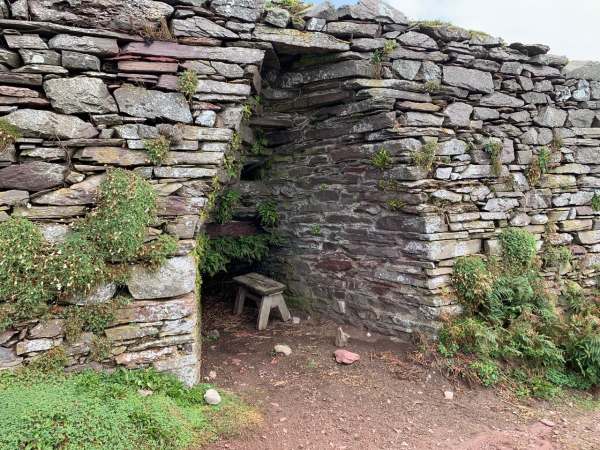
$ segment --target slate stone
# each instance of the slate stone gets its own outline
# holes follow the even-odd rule
[[[116,40],[114,39],[88,36],[76,36],[65,34],[58,34],[49,40],[49,46],[53,49],[73,51],[83,53],[88,53],[100,56],[116,56],[119,52],[119,48]]]
[[[21,64],[21,60],[19,54],[15,52],[6,49],[0,48],[0,64],[4,64],[10,67],[15,68]]]
[[[487,93],[492,93],[494,90],[494,85],[492,77],[490,73],[456,66],[444,66],[443,71],[443,79],[444,83],[453,86],[464,88],[473,91]]]
[[[183,20],[175,19],[172,22],[172,28],[174,36],[179,37],[183,36],[202,37],[208,37],[233,39],[238,38],[238,35],[230,30],[219,25],[206,18],[198,16],[194,16]]]
[[[566,120],[567,116],[567,112],[553,107],[548,106],[540,109],[537,116],[534,118],[534,122],[539,125],[552,128],[558,127],[562,127]]]
[[[4,205],[9,206],[26,204],[29,200],[29,194],[27,191],[17,190],[10,190],[6,191],[0,192],[0,205]]]
[[[102,114],[107,113],[118,112],[117,104],[109,92],[103,81],[97,78],[81,77],[74,78],[59,78],[46,81],[43,86],[47,96],[50,100],[54,109],[65,114],[94,113]]]
[[[583,79],[593,81],[600,81],[600,61],[571,61],[563,68],[562,72],[565,77],[569,79]]]
[[[392,67],[393,72],[401,78],[408,80],[414,80],[419,72],[421,68],[422,64],[420,61],[404,60],[394,60]]]
[[[284,53],[291,54],[324,53],[332,51],[346,51],[350,50],[349,44],[334,37],[328,34],[317,32],[307,32],[291,29],[281,29],[268,27],[260,24],[256,26],[252,36],[256,40],[272,43],[275,48]]]
[[[291,17],[290,12],[285,9],[276,7],[268,8],[267,14],[265,18],[265,22],[271,25],[282,28],[286,28],[290,21]],[[317,29],[312,31],[318,31]]]
[[[318,81],[326,81],[341,78],[359,77],[369,78],[373,72],[373,68],[369,61],[344,61],[336,63],[320,65],[318,68],[312,68],[297,72],[288,72],[284,73],[278,78],[278,85],[284,88],[289,88]]]
[[[246,22],[256,22],[258,19],[262,11],[262,2],[259,0],[213,0],[210,5],[211,10],[220,15],[229,18],[236,18]]]
[[[32,203],[36,204],[57,205],[77,205],[94,204],[96,197],[98,188],[104,177],[103,175],[95,175],[87,178],[82,182],[74,184],[67,188],[60,189],[44,194],[33,199]]]
[[[169,17],[174,11],[173,7],[163,2],[150,0],[129,0],[125,1],[119,0],[86,0],[66,3],[62,0],[28,0],[29,10],[32,20],[43,21],[65,24],[67,23],[84,27],[108,28],[118,30],[135,31],[143,29],[144,25],[158,23],[161,19]]]
[[[61,55],[57,52],[50,50],[40,50],[20,49],[18,54],[20,54],[24,64],[44,64],[57,66],[61,65]]]
[[[29,336],[36,339],[41,338],[52,338],[57,337],[63,333],[65,320],[63,319],[49,319],[39,323],[29,331]]]
[[[185,45],[169,42],[160,42],[156,41],[148,45],[143,42],[132,42],[124,46],[123,52],[138,55],[165,57],[171,57],[181,59],[187,59],[214,60],[240,64],[261,64],[264,57],[265,51],[257,48],[229,47],[201,47]]]
[[[446,116],[446,120],[444,121],[444,125],[452,127],[468,127],[470,124],[470,118],[474,108],[470,105],[465,103],[456,102],[449,105],[444,111],[444,116]]]
[[[493,94],[487,95],[483,97],[480,101],[480,106],[495,107],[509,107],[518,108],[524,106],[524,101],[520,99],[498,92],[494,92]]]
[[[418,47],[426,49],[434,50],[438,50],[439,47],[436,41],[427,35],[425,34],[414,31],[410,31],[402,35],[397,38],[397,41],[403,45],[414,47]]]
[[[157,118],[171,120],[175,122],[192,123],[192,115],[188,103],[183,94],[179,93],[167,93],[126,84],[114,91],[114,96],[121,112],[133,116],[153,119]]]
[[[41,50],[48,49],[48,45],[46,43],[39,35],[35,34],[5,34],[4,38],[9,48],[16,49],[36,49]]]
[[[93,55],[92,55],[65,50],[62,53],[62,64],[65,68],[73,70],[90,71],[101,71],[101,63],[99,58]]]
[[[24,358],[17,356],[14,350],[8,348],[0,347],[0,369],[4,369],[8,368],[15,367],[21,364]]]
[[[327,33],[339,37],[354,37],[359,38],[361,37],[372,38],[378,35],[380,28],[378,24],[368,23],[344,22],[328,22],[326,29]]]
[[[4,117],[4,119],[15,126],[20,129],[24,136],[47,138],[53,140],[57,138],[62,139],[83,139],[97,137],[98,131],[89,123],[85,122],[77,117],[59,114],[48,111],[28,109],[20,109]]]
[[[169,259],[159,269],[155,270],[140,265],[134,266],[131,270],[130,278],[126,284],[132,296],[137,300],[155,299],[175,297],[192,292],[195,288],[196,276],[196,266],[194,258],[190,255],[185,257],[177,257]]]

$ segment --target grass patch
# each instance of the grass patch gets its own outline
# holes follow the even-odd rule
[[[410,155],[412,160],[413,164],[427,171],[431,171],[434,165],[436,158],[436,153],[439,147],[438,141],[429,141],[422,146],[419,150],[412,151]]]
[[[378,169],[383,171],[391,168],[392,164],[392,158],[390,153],[386,148],[381,148],[372,156],[371,161],[372,166]]]
[[[67,376],[54,374],[46,375],[29,370],[11,374],[0,374],[0,442],[0,448],[13,449],[29,449],[98,450],[102,449],[123,450],[135,448],[144,449],[178,450],[213,441],[223,434],[234,434],[242,429],[259,423],[261,419],[258,413],[232,396],[224,394],[222,403],[215,407],[206,405],[203,399],[204,392],[211,386],[203,385],[187,388],[173,376],[149,370],[129,371],[121,369],[111,374],[90,372]],[[151,390],[153,395],[143,396],[138,393],[140,389]]]
[[[188,69],[180,74],[178,77],[177,84],[178,91],[184,95],[188,100],[191,100],[195,93],[197,88],[199,79],[196,72]]]
[[[167,136],[160,135],[159,137],[152,139],[144,140],[143,142],[145,151],[146,151],[151,162],[155,165],[160,165],[164,162],[168,155],[170,149],[171,143]]]
[[[6,121],[7,120],[0,119],[0,153],[4,152],[8,147],[21,137],[21,134],[18,128]]]

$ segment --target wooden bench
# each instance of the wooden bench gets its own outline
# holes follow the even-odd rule
[[[234,309],[234,314],[239,315],[243,312],[244,304],[246,297],[256,301],[259,308],[257,324],[257,329],[262,330],[266,329],[268,322],[271,309],[278,308],[280,314],[284,322],[290,320],[291,316],[282,294],[285,289],[285,285],[260,274],[254,273],[247,274],[235,277],[234,280],[239,284],[236,297]]]

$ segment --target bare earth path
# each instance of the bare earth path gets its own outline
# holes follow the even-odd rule
[[[240,395],[264,413],[264,426],[237,438],[212,444],[209,449],[272,450],[295,449],[458,449],[462,450],[557,449],[600,450],[600,410],[587,411],[573,405],[531,401],[524,404],[508,397],[504,398],[489,390],[453,386],[441,376],[409,362],[407,355],[411,348],[385,340],[373,341],[352,339],[348,349],[361,354],[361,361],[351,366],[339,366],[332,357],[335,326],[331,324],[310,324],[290,325],[272,320],[268,331],[258,332],[253,328],[253,310],[240,319],[233,318],[224,305],[215,304],[206,309],[204,330],[218,329],[221,336],[218,340],[205,342],[203,352],[203,374],[206,378],[212,370],[216,372],[215,384]],[[294,353],[288,357],[271,355],[274,344],[288,344]],[[454,392],[454,400],[445,400],[444,393],[447,389]]]

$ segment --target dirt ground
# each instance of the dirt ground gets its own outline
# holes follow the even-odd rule
[[[584,408],[581,403],[568,400],[549,402],[516,400],[506,393],[451,383],[441,375],[412,362],[409,356],[413,350],[409,345],[391,342],[388,338],[369,336],[362,330],[349,330],[352,337],[347,349],[360,354],[362,360],[349,366],[338,365],[333,358],[336,324],[307,320],[306,314],[300,314],[301,324],[281,323],[275,314],[266,331],[258,332],[255,328],[255,310],[248,308],[240,319],[231,315],[230,305],[221,302],[205,305],[204,330],[218,330],[220,336],[206,339],[203,346],[203,375],[218,387],[234,392],[259,409],[265,417],[261,429],[251,430],[236,438],[211,444],[208,449],[278,450],[289,449],[361,449],[454,449],[458,450],[559,449],[600,450],[600,409]],[[291,356],[275,356],[272,351],[275,344],[288,344],[292,350]],[[452,391],[453,399],[445,399],[444,391]]]

